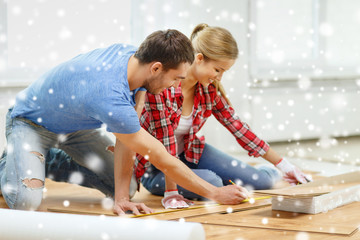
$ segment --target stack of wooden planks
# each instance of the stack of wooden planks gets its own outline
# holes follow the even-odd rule
[[[360,201],[360,174],[359,170],[354,172],[334,176],[320,179],[306,184],[279,189],[256,191],[258,193],[273,196],[272,201],[272,209],[277,210],[315,214],[328,211],[350,203]]]

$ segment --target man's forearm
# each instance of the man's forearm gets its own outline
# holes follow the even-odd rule
[[[134,153],[124,145],[120,141],[116,140],[114,155],[114,170],[115,192],[115,200],[125,199],[129,199],[129,189],[131,178],[133,171],[133,163],[134,163],[133,159]]]
[[[116,142],[114,156],[114,170],[115,192],[115,199],[128,198],[129,196],[129,190],[133,168],[135,153],[130,149],[123,144],[116,138]],[[135,96],[136,106],[135,104],[135,109],[137,113],[138,117],[140,117],[144,105],[145,97],[146,92],[142,91],[138,91]]]
[[[168,153],[162,143],[156,139],[143,129],[140,129],[137,133],[131,134],[120,134],[114,133],[118,140],[123,143],[134,151],[144,156],[147,155],[149,156],[149,161],[166,175],[167,175],[172,179],[179,185],[189,190],[202,196],[210,199],[214,199],[214,194],[217,195],[217,188],[196,175],[194,172],[178,159]]]

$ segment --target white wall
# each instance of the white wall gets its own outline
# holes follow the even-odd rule
[[[116,42],[130,42],[136,46],[150,33],[158,29],[175,28],[189,36],[195,25],[202,22],[227,28],[234,36],[239,46],[240,56],[231,70],[225,74],[222,81],[237,112],[241,119],[247,122],[258,135],[268,141],[283,141],[322,137],[323,135],[342,136],[360,134],[359,129],[360,116],[358,104],[360,100],[360,80],[343,80],[317,81],[304,88],[300,86],[308,82],[295,81],[283,83],[279,82],[269,87],[266,81],[253,87],[249,71],[250,63],[249,24],[248,20],[249,8],[249,0],[196,0],[188,1],[166,0],[148,0],[126,1],[107,0],[55,1],[25,1],[15,0],[8,3],[22,6],[23,16],[11,16],[10,20],[17,24],[9,24],[9,33],[14,34],[8,38],[15,41],[9,44],[11,57],[16,62],[10,62],[15,66],[24,62],[37,74],[41,73],[40,66],[52,66],[82,51]],[[212,118],[205,126],[203,132],[207,138],[207,142],[227,151],[243,151],[229,132]],[[8,106],[16,93],[21,87],[6,87],[8,78],[0,80],[0,122],[1,126]],[[0,148],[4,142],[3,128],[0,127]],[[39,44],[44,47],[38,52],[34,52],[33,44]],[[50,15],[50,23],[42,19],[45,13]],[[10,7],[10,12],[18,12],[17,8]],[[33,20],[31,26],[27,25],[30,19]],[[32,75],[22,74],[22,77]]]
[[[131,1],[103,0],[54,0],[50,1],[42,0],[12,0],[7,2],[7,71],[5,76],[0,74],[1,78],[11,78],[12,83],[16,79],[23,82],[31,81],[48,69],[58,64],[83,52],[86,52],[95,48],[107,46],[116,42],[131,43],[130,23],[131,19]]]
[[[15,87],[0,87],[0,155],[1,155],[3,147],[4,147],[6,143],[5,134],[5,119],[8,108],[14,104],[14,99],[16,94],[24,88],[25,87],[19,87],[13,86]]]
[[[95,48],[102,47],[118,42],[131,43],[131,7],[132,1],[104,0],[29,0],[25,1],[17,0],[0,1],[0,153],[5,143],[5,116],[8,108],[14,104],[15,96],[18,92],[27,86],[46,70],[60,63],[81,53]]]
[[[250,1],[245,0],[209,1],[196,0],[192,1],[148,1],[142,0],[135,9],[137,16],[133,21],[133,40],[139,42],[149,33],[158,29],[164,29],[169,27],[179,29],[189,36],[194,26],[199,23],[204,22],[212,25],[224,27],[231,31],[238,43],[240,51],[240,55],[236,63],[231,70],[224,75],[222,82],[239,116],[248,123],[257,135],[268,141],[294,141],[302,139],[319,138],[325,136],[344,136],[360,134],[358,124],[360,116],[357,104],[360,100],[360,82],[356,79],[331,79],[323,80],[320,75],[316,81],[311,81],[305,77],[297,79],[268,83],[266,78],[261,80],[258,84],[254,84],[254,79],[249,70],[254,65],[250,58],[250,51],[262,51],[255,54],[265,57],[264,48],[253,49],[250,44],[251,35],[256,35],[259,30],[257,28],[265,27],[270,31],[275,29],[281,31],[278,25],[264,26],[267,22],[262,20],[261,25],[255,26],[255,31],[250,26],[249,13],[254,10],[250,8]],[[213,118],[208,121],[203,130],[203,134],[207,137],[207,142],[229,151],[243,151],[229,132]],[[336,18],[332,11],[326,11],[326,18],[333,27],[333,36],[327,36],[330,42],[341,41],[354,46],[338,46],[337,50],[342,49],[357,48],[357,44],[351,44],[348,39],[359,39],[359,34],[355,33],[342,39],[337,30],[343,22],[335,22]],[[307,37],[312,25],[301,26],[303,22],[312,22],[312,19],[296,22],[296,27],[287,29],[291,32],[297,32],[297,28],[303,27],[304,35],[302,39],[299,35],[293,42],[287,42],[287,48],[298,49],[300,44],[307,54],[312,52],[311,43]],[[295,5],[292,9],[290,1],[286,1],[294,15],[304,13],[304,17],[312,17],[310,6],[313,4],[309,0],[300,13]],[[339,73],[340,66],[334,65],[335,60],[328,56],[333,56],[334,48],[332,47],[326,57]],[[348,24],[352,26],[359,20],[353,14],[348,18]],[[347,8],[353,8],[360,7],[356,2],[352,1],[348,3]],[[300,63],[309,65],[310,71],[314,71],[312,65],[305,59]],[[342,63],[348,61],[350,59],[342,59]],[[292,12],[282,8],[285,13]],[[298,65],[299,73],[302,67]],[[314,39],[310,33],[310,40]],[[284,46],[277,46],[278,50]],[[356,9],[351,12],[356,14]],[[291,40],[292,36],[286,36]],[[289,17],[283,15],[284,19]],[[277,15],[271,17],[281,17]],[[328,74],[325,70],[324,75]],[[276,5],[275,1],[271,2]],[[265,1],[265,5],[269,3]]]
[[[324,136],[335,136],[339,137],[360,134],[359,127],[360,115],[358,109],[358,104],[360,100],[359,89],[353,84],[339,86],[333,82],[324,86],[312,87],[304,91],[294,88],[268,89],[261,94],[257,93],[252,93],[252,114],[253,118],[252,123],[253,128],[257,129],[265,138],[273,141],[290,140],[295,140],[317,138]],[[346,93],[341,93],[343,89]]]
[[[251,108],[250,102],[241,96],[248,95],[250,89],[247,87],[248,79],[248,40],[246,36],[248,27],[247,19],[248,17],[248,0],[228,0],[224,1],[210,0],[177,1],[175,0],[152,1],[141,0],[136,11],[138,15],[131,23],[134,24],[133,39],[139,42],[149,33],[155,30],[161,29],[172,28],[178,29],[190,37],[191,32],[196,25],[200,23],[206,23],[210,25],[223,27],[229,30],[235,38],[238,44],[240,55],[233,67],[228,72],[224,74],[222,81],[233,104],[240,115],[249,112]],[[216,122],[215,118],[211,118],[206,124],[202,132],[206,135],[208,142],[217,146],[223,149],[229,150],[231,146],[236,149],[240,147],[234,142],[234,138],[227,131],[224,127]]]

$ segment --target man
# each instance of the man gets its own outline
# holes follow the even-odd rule
[[[80,174],[79,184],[96,188],[106,194],[114,197],[114,212],[121,214],[130,209],[135,215],[141,211],[148,213],[153,211],[143,204],[130,202],[129,186],[131,181],[133,162],[127,159],[135,152],[147,157],[151,163],[182,186],[205,197],[224,204],[239,204],[247,195],[246,189],[236,186],[217,188],[198,177],[180,161],[169,154],[161,143],[140,127],[138,117],[144,97],[143,87],[151,93],[156,94],[171,86],[177,87],[181,79],[184,79],[187,71],[194,59],[191,43],[186,36],[176,30],[156,31],[147,37],[137,50],[132,46],[117,44],[101,49],[96,49],[88,53],[79,55],[74,58],[55,67],[17,95],[16,104],[8,111],[6,132],[7,140],[7,150],[0,161],[1,190],[9,207],[16,209],[37,209],[41,203],[45,177],[52,177],[55,181],[68,180],[70,172],[76,169]],[[52,146],[60,149],[71,157],[75,163],[50,163],[46,157]],[[108,150],[113,142],[98,129],[106,125],[106,130],[113,133],[116,138],[114,153]]]

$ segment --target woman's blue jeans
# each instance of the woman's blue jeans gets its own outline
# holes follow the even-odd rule
[[[112,152],[107,150],[107,147],[114,145],[113,141],[99,130],[83,130],[68,134],[56,134],[24,118],[10,118],[11,108],[6,116],[6,129],[7,147],[0,160],[0,187],[6,202],[10,208],[19,209],[36,210],[41,203],[44,183],[42,187],[33,188],[26,184],[31,180],[36,179],[45,182],[45,177],[49,177],[55,181],[73,182],[83,186],[95,188],[110,196],[114,196],[114,169],[113,167],[114,157]]]
[[[229,179],[244,186],[251,189],[269,189],[273,187],[274,183],[281,178],[280,174],[274,167],[263,165],[259,168],[255,168],[219,150],[206,143],[198,165],[187,161],[183,153],[179,155],[180,160],[184,162],[188,167],[192,169],[194,173],[203,179],[212,184],[219,187],[230,184]],[[165,187],[165,181],[164,174],[152,165],[147,170],[141,180],[144,187],[154,195],[164,195]],[[191,199],[203,199],[202,197],[179,186],[178,187],[179,192],[185,197]]]

